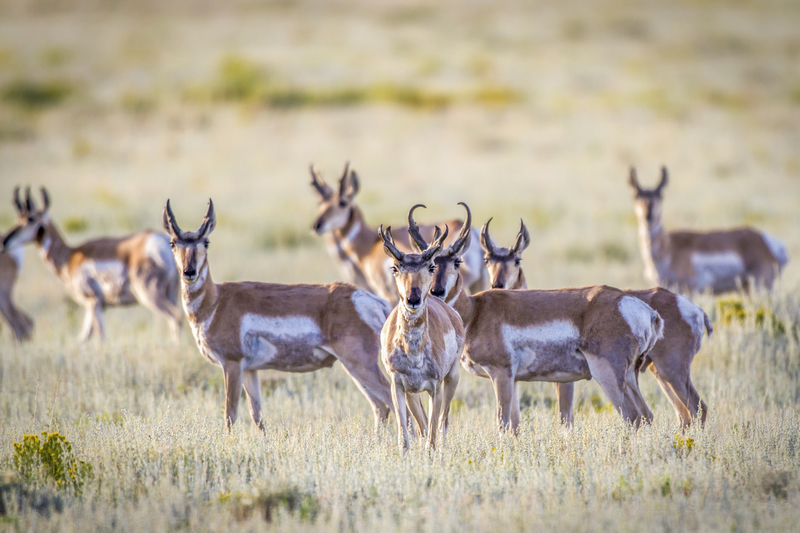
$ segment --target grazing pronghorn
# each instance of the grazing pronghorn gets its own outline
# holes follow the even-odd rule
[[[645,277],[651,284],[692,292],[710,289],[715,294],[749,287],[750,280],[769,289],[782,269],[788,262],[787,250],[783,243],[768,234],[747,227],[705,232],[679,231],[665,232],[661,220],[662,192],[668,181],[667,168],[662,166],[660,182],[656,188],[649,190],[640,187],[635,168],[631,167],[629,181],[635,192],[635,209],[638,221],[640,250],[645,266]]]
[[[16,279],[23,263],[24,251],[23,247],[16,247],[0,252],[0,312],[11,327],[17,340],[20,341],[29,339],[33,326],[33,321],[29,316],[14,305],[12,297],[12,293]],[[20,217],[27,217],[25,210],[19,198],[19,186],[14,189],[14,205]]]
[[[164,227],[170,236],[175,260],[180,275],[183,306],[201,354],[223,369],[226,397],[225,418],[228,429],[236,421],[242,385],[247,396],[253,421],[261,428],[261,393],[257,370],[268,369],[291,372],[309,372],[332,366],[338,359],[372,406],[376,424],[388,418],[392,403],[389,386],[378,365],[381,329],[390,310],[388,303],[366,291],[341,283],[326,285],[288,285],[252,282],[234,282],[215,284],[212,280],[207,257],[208,239],[216,220],[213,204],[209,199],[208,210],[200,228],[193,233],[180,230],[168,200],[164,210]]]
[[[624,418],[637,425],[641,420],[652,416],[638,388],[637,373],[653,346],[663,333],[663,322],[659,314],[642,301],[607,286],[545,290],[489,290],[470,296],[463,289],[458,260],[464,250],[459,241],[437,259],[435,278],[431,293],[455,308],[464,321],[466,336],[462,363],[472,374],[491,379],[497,399],[497,414],[501,427],[516,430],[519,422],[519,406],[516,381],[569,382],[592,378],[596,379],[615,408]]]
[[[319,235],[328,235],[328,251],[340,265],[349,281],[369,290],[393,304],[398,303],[398,296],[389,263],[383,251],[383,245],[378,231],[368,226],[362,212],[354,201],[359,189],[358,175],[346,165],[337,192],[325,183],[312,166],[310,170],[313,186],[321,198],[318,214],[311,230]],[[488,276],[476,243],[471,252],[464,255],[464,280],[471,291],[485,289]],[[395,228],[394,235],[396,246],[403,252],[413,252],[409,241],[407,228]],[[429,240],[433,234],[433,226],[423,226],[420,231]],[[453,227],[460,225],[460,220],[446,222]]]
[[[642,367],[642,371],[649,367],[674,409],[682,425],[687,427],[698,414],[698,407],[701,411],[701,424],[706,421],[707,407],[692,384],[690,373],[691,364],[702,343],[705,331],[710,336],[713,329],[705,312],[686,298],[662,288],[654,288],[647,290],[625,290],[625,294],[639,298],[659,313],[664,322],[664,334],[649,353]],[[530,242],[529,232],[522,222],[514,247],[509,248],[496,247],[488,232],[489,220],[481,230],[481,241],[493,288],[514,290],[527,289],[526,279],[521,266],[522,252]],[[558,394],[562,419],[571,419],[572,407],[572,391],[570,387],[568,398],[562,405],[563,392]]]
[[[443,234],[436,228],[435,238],[430,246],[417,247],[416,242],[423,241],[413,220],[414,205],[409,213],[410,231],[414,237],[414,253],[405,253],[398,249],[392,237],[391,228],[387,226],[385,234],[381,225],[379,232],[387,254],[393,262],[392,271],[401,300],[388,317],[381,331],[381,355],[384,366],[389,374],[398,427],[399,444],[404,451],[408,448],[408,429],[403,422],[406,417],[406,398],[411,402],[419,399],[418,393],[427,391],[430,396],[428,419],[428,449],[436,448],[437,429],[441,432],[443,446],[446,437],[450,405],[460,378],[459,359],[464,343],[464,329],[461,318],[447,305],[435,298],[428,298],[435,267],[433,261],[441,252],[448,233],[447,225]],[[467,228],[455,241],[461,247],[469,237]]]
[[[177,305],[179,285],[167,236],[150,230],[120,238],[101,238],[88,241],[74,248],[66,244],[49,214],[50,199],[46,189],[41,189],[44,206],[40,211],[32,199],[29,187],[26,192],[26,216],[21,216],[19,223],[3,240],[3,249],[12,249],[32,241],[36,242],[42,256],[65,285],[73,299],[85,309],[85,317],[80,339],[85,342],[95,332],[104,339],[103,312],[104,307],[128,305],[139,303],[167,318],[174,341],[178,341],[181,313]]]

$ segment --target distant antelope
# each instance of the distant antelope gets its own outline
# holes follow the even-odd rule
[[[13,304],[12,293],[17,276],[23,264],[24,254],[24,249],[20,246],[4,250],[0,255],[0,312],[11,327],[17,340],[29,340],[34,323],[32,319],[24,312]],[[28,217],[19,197],[19,186],[14,189],[14,205],[20,217]]]
[[[690,370],[691,364],[702,343],[704,331],[710,336],[713,330],[707,315],[702,309],[684,297],[661,287],[648,290],[634,291],[630,290],[622,291],[627,295],[639,298],[659,313],[664,322],[664,334],[649,353],[642,366],[642,371],[649,368],[672,405],[682,425],[687,426],[698,416],[698,406],[702,412],[701,423],[705,423],[708,409],[691,382]],[[528,230],[522,222],[514,246],[510,249],[497,247],[488,232],[490,219],[481,230],[481,241],[493,288],[514,290],[527,289],[527,283],[521,265],[522,253],[530,242]],[[562,420],[570,420],[572,412],[572,385],[570,382],[568,394],[557,390]]]
[[[328,248],[330,253],[340,265],[349,281],[369,290],[393,304],[399,301],[388,259],[383,252],[383,244],[377,230],[368,226],[360,209],[354,201],[359,189],[358,175],[346,165],[336,192],[326,184],[312,166],[310,170],[313,186],[321,198],[318,214],[311,230],[319,235],[328,235]],[[464,279],[470,290],[477,291],[486,287],[487,273],[476,243],[464,257]],[[398,249],[404,252],[413,252],[409,241],[407,227],[395,228],[394,237]],[[420,230],[425,238],[430,239],[433,234],[433,226],[423,226]],[[462,223],[457,220],[448,222],[453,228]]]
[[[164,227],[170,236],[175,260],[180,276],[184,310],[201,354],[223,370],[226,396],[225,418],[228,429],[236,421],[242,385],[248,398],[251,416],[256,425],[263,428],[261,417],[261,394],[257,371],[267,369],[291,372],[309,372],[332,366],[338,360],[371,404],[376,424],[388,418],[392,402],[389,385],[378,367],[381,329],[390,310],[388,303],[364,290],[338,283],[327,285],[290,285],[250,282],[213,283],[211,277],[207,254],[210,236],[216,221],[213,203],[209,200],[208,210],[199,229],[193,233],[180,230],[168,200],[164,210]]]
[[[733,291],[739,288],[748,289],[751,277],[757,285],[762,285],[769,289],[782,269],[788,262],[787,250],[783,243],[768,234],[747,227],[706,232],[677,231],[667,232],[663,228],[661,216],[662,202],[662,192],[668,181],[667,168],[662,167],[660,184],[651,190],[640,188],[635,168],[631,167],[629,181],[635,192],[635,208],[638,221],[640,249],[645,266],[645,277],[651,284],[692,292],[710,289],[714,293]]]
[[[94,239],[75,247],[67,245],[49,214],[50,199],[46,189],[41,189],[44,206],[40,211],[32,199],[29,187],[26,192],[26,216],[21,217],[18,225],[4,238],[3,249],[13,249],[35,240],[43,258],[65,285],[73,299],[86,310],[80,339],[86,342],[96,330],[101,340],[104,338],[103,309],[109,306],[119,306],[139,303],[167,318],[174,342],[178,341],[181,313],[177,306],[178,278],[166,235],[147,230],[127,237]]]
[[[464,290],[458,261],[463,251],[461,240],[436,259],[436,271],[431,293],[455,308],[464,321],[467,336],[461,362],[472,374],[491,379],[497,399],[497,415],[501,428],[516,431],[520,417],[516,381],[544,381],[565,383],[592,378],[596,379],[617,411],[625,418],[636,425],[652,416],[639,391],[637,373],[656,342],[663,334],[663,322],[659,314],[642,301],[607,286],[545,290],[489,290],[470,296]]]
[[[459,359],[464,343],[464,329],[461,319],[456,312],[437,298],[427,298],[433,280],[434,260],[440,253],[448,233],[447,225],[443,234],[436,228],[435,238],[430,246],[417,246],[416,242],[424,242],[413,220],[413,212],[419,205],[411,208],[409,215],[409,228],[416,253],[405,253],[399,250],[392,237],[391,227],[387,227],[385,234],[381,225],[379,232],[387,254],[393,261],[392,271],[400,301],[388,318],[381,332],[381,353],[384,366],[389,374],[395,410],[399,428],[399,444],[403,450],[408,449],[408,432],[405,424],[406,400],[424,391],[430,393],[427,448],[431,449],[436,447],[437,427],[441,432],[443,445],[446,437],[451,399],[455,393],[460,378]],[[456,241],[462,247],[470,235],[463,231]]]

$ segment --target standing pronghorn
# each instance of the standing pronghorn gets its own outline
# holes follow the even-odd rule
[[[389,226],[384,234],[382,225],[379,231],[387,254],[393,261],[392,271],[400,301],[388,318],[381,331],[381,354],[384,366],[389,374],[394,405],[399,428],[399,443],[402,449],[408,449],[408,430],[404,421],[406,417],[406,398],[410,403],[419,398],[418,394],[426,390],[430,396],[428,419],[428,449],[436,448],[437,427],[441,431],[443,445],[446,437],[450,405],[459,381],[460,373],[458,360],[464,344],[464,328],[460,317],[451,308],[435,298],[428,299],[428,295],[433,279],[435,257],[440,254],[448,232],[447,225],[442,235],[436,227],[436,237],[430,246],[414,247],[416,253],[405,253],[397,249]],[[409,212],[410,232],[417,232],[413,219],[414,206]],[[468,237],[463,231],[455,243],[463,243]]]
[[[110,306],[132,305],[137,302],[166,317],[174,340],[178,341],[181,313],[177,306],[178,280],[166,235],[147,230],[124,238],[101,238],[88,241],[77,247],[67,245],[51,218],[49,212],[50,201],[46,189],[41,189],[44,206],[40,211],[31,198],[29,187],[26,191],[26,211],[15,228],[3,240],[4,249],[12,249],[32,241],[36,242],[42,256],[65,285],[73,299],[85,309],[85,317],[80,340],[85,341],[96,331],[102,341],[104,337],[103,308]]]
[[[20,246],[9,249],[4,249],[0,254],[0,312],[11,327],[17,340],[29,340],[33,326],[33,321],[29,316],[14,305],[12,297],[12,293],[17,276],[22,267],[24,256],[24,249]],[[26,211],[19,198],[19,187],[15,187],[13,202],[20,218],[27,217]]]
[[[635,192],[635,209],[638,221],[640,249],[645,266],[645,277],[651,284],[692,292],[710,289],[716,293],[748,288],[752,277],[756,285],[762,285],[769,289],[788,260],[787,250],[783,243],[768,234],[747,227],[706,232],[677,231],[667,232],[663,228],[661,216],[662,202],[662,192],[668,181],[667,168],[662,167],[660,184],[650,191],[639,186],[635,168],[631,167],[629,181]]]
[[[686,298],[662,288],[654,288],[647,290],[625,290],[625,294],[639,298],[659,313],[664,321],[664,335],[662,340],[658,341],[648,355],[642,367],[642,371],[649,367],[674,409],[682,425],[687,427],[698,415],[698,407],[702,411],[701,423],[706,422],[707,406],[700,397],[691,381],[690,370],[691,364],[702,343],[704,332],[711,334],[713,329],[705,312]],[[514,290],[527,289],[527,283],[521,265],[522,253],[530,242],[529,232],[522,222],[514,247],[509,248],[496,247],[487,230],[491,219],[481,229],[481,241],[493,288]],[[557,390],[562,420],[570,420],[572,415],[572,384],[568,384],[570,388],[568,396]]]
[[[519,404],[516,381],[544,381],[564,383],[592,378],[596,379],[617,411],[626,419],[637,425],[641,420],[652,416],[639,391],[637,373],[656,342],[663,335],[663,322],[659,314],[639,299],[626,295],[617,289],[605,286],[548,290],[489,290],[470,296],[464,291],[459,265],[465,242],[459,241],[437,259],[435,280],[431,292],[453,307],[463,319],[467,334],[461,363],[473,374],[491,379],[497,399],[497,414],[501,427],[516,430],[519,423]]]
[[[320,235],[328,235],[328,249],[342,268],[349,281],[369,290],[393,304],[398,303],[398,296],[390,268],[390,262],[383,253],[383,245],[378,231],[368,226],[360,209],[354,201],[359,189],[358,175],[346,165],[339,183],[338,192],[334,192],[310,166],[312,185],[321,197],[318,215],[311,230]],[[485,289],[488,276],[476,243],[472,248],[476,252],[465,254],[464,280],[471,291]],[[400,250],[406,252],[414,251],[409,242],[407,228],[395,228],[395,242]],[[433,234],[433,226],[423,226],[420,231],[429,240]],[[462,223],[456,220],[447,222],[454,227]]]
[[[228,429],[236,421],[242,385],[247,396],[253,421],[261,428],[261,393],[257,370],[268,369],[291,372],[309,372],[332,366],[338,359],[372,405],[376,425],[389,416],[391,402],[388,383],[379,368],[380,331],[391,308],[386,302],[365,291],[340,283],[325,285],[288,285],[252,282],[235,282],[216,284],[212,281],[207,257],[208,239],[216,220],[213,204],[210,199],[208,210],[200,228],[194,232],[184,232],[178,226],[168,200],[164,210],[164,226],[170,236],[175,260],[180,274],[183,305],[201,355],[223,369],[226,397],[225,418]]]

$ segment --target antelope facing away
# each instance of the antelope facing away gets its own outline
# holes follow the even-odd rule
[[[261,394],[257,370],[270,369],[289,372],[309,372],[332,366],[338,359],[372,405],[376,425],[389,417],[392,402],[389,385],[379,368],[380,331],[391,308],[386,302],[366,291],[341,283],[326,285],[289,285],[249,282],[214,283],[211,278],[207,250],[216,219],[213,204],[210,199],[208,209],[199,230],[187,233],[179,229],[168,200],[164,210],[164,226],[168,233],[180,276],[183,306],[200,352],[210,362],[223,369],[226,397],[225,418],[228,429],[236,421],[242,386],[248,399],[251,416],[256,425],[263,429],[261,418]]]
[[[635,209],[638,221],[640,250],[645,266],[645,279],[654,285],[692,292],[710,289],[714,294],[749,288],[751,278],[758,285],[770,288],[782,269],[788,262],[787,250],[783,243],[768,234],[747,227],[705,232],[679,231],[665,232],[662,223],[662,193],[668,181],[667,167],[662,167],[660,183],[653,189],[643,189],[639,184],[635,168],[631,167],[629,181],[635,193]]]
[[[104,337],[103,309],[110,306],[121,306],[139,303],[167,318],[174,342],[178,341],[181,313],[177,306],[178,278],[166,235],[148,230],[127,237],[93,239],[73,248],[66,243],[49,215],[50,201],[46,189],[41,189],[44,206],[40,211],[30,196],[30,188],[26,192],[26,213],[3,241],[3,249],[13,249],[35,240],[42,256],[63,283],[74,300],[86,310],[80,340],[87,341],[95,331],[102,341]]]
[[[497,399],[497,414],[501,429],[517,429],[520,417],[516,381],[544,381],[565,383],[592,378],[596,379],[615,408],[626,419],[636,425],[652,416],[639,391],[637,373],[656,342],[663,334],[663,322],[659,314],[639,299],[626,295],[617,289],[605,286],[548,290],[489,290],[470,296],[464,290],[457,260],[463,252],[460,240],[437,258],[435,278],[431,293],[453,306],[463,320],[467,334],[461,363],[472,374],[491,379]]]
[[[19,272],[23,264],[24,254],[24,249],[20,246],[0,251],[0,312],[8,323],[18,341],[29,340],[33,326],[33,320],[24,312],[15,306],[12,297],[12,292]],[[19,187],[14,190],[14,205],[20,218],[27,218],[27,213],[19,198]]]
[[[682,296],[659,287],[647,290],[634,291],[630,290],[623,291],[626,295],[635,297],[645,302],[661,316],[664,322],[663,339],[659,340],[648,354],[642,366],[642,371],[649,368],[673,407],[682,425],[687,427],[698,415],[698,407],[702,413],[701,424],[706,421],[707,407],[692,384],[690,373],[691,364],[702,343],[705,331],[710,336],[713,330],[707,315],[701,308]],[[509,249],[497,247],[488,232],[489,220],[481,230],[481,241],[493,288],[514,290],[527,289],[527,283],[521,265],[522,253],[530,242],[528,230],[522,222],[514,247]],[[572,388],[567,396],[557,389],[562,420],[570,420],[572,411]]]
[[[393,260],[392,269],[400,301],[389,316],[381,331],[381,353],[384,366],[389,374],[395,410],[399,428],[399,445],[405,451],[408,447],[408,430],[405,423],[406,399],[419,398],[418,394],[424,391],[430,393],[427,449],[436,447],[437,428],[441,432],[443,445],[447,434],[450,405],[460,378],[459,359],[464,341],[464,329],[461,319],[452,309],[436,298],[428,298],[435,268],[433,261],[441,252],[448,233],[447,226],[443,235],[436,227],[436,237],[430,245],[420,246],[416,243],[424,243],[413,220],[413,212],[418,205],[409,211],[410,232],[414,243],[415,253],[405,253],[399,250],[392,237],[391,227],[379,227],[386,254]],[[456,241],[462,246],[469,236],[463,232]]]
[[[385,256],[381,239],[378,231],[368,226],[361,210],[356,204],[355,198],[359,190],[359,177],[346,165],[336,192],[324,182],[317,172],[310,166],[312,185],[321,198],[317,217],[311,229],[315,234],[327,236],[329,252],[340,265],[348,280],[374,293],[395,305],[399,300],[391,270],[391,261]],[[485,288],[488,277],[477,243],[464,256],[464,281],[473,292]],[[414,251],[409,240],[407,228],[394,228],[394,241],[399,250],[406,253]],[[419,229],[425,238],[432,239],[434,226],[424,226]],[[461,221],[447,221],[452,228],[460,225]]]

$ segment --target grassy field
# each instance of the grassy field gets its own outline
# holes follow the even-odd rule
[[[800,490],[800,241],[796,214],[800,194],[800,3],[778,0],[646,2],[439,2],[232,2],[218,8],[212,3],[0,0],[0,196],[0,232],[14,224],[10,195],[14,184],[49,187],[54,218],[70,243],[160,226],[161,209],[168,197],[184,230],[199,226],[209,196],[215,200],[219,223],[211,238],[210,263],[215,281],[329,282],[339,272],[309,229],[317,208],[307,169],[311,162],[333,181],[348,159],[361,177],[360,204],[370,224],[399,224],[412,203],[424,202],[423,222],[462,215],[458,200],[469,203],[478,226],[494,215],[493,236],[510,245],[522,216],[533,236],[524,264],[529,286],[543,288],[603,283],[644,288],[627,167],[636,164],[643,184],[655,183],[661,163],[672,171],[664,205],[667,228],[754,225],[784,240],[793,259],[773,294],[758,294],[738,307],[728,298],[698,297],[717,329],[694,360],[693,381],[710,408],[708,424],[681,434],[671,408],[651,376],[642,376],[642,390],[657,419],[637,432],[624,426],[594,381],[577,385],[575,428],[559,426],[550,384],[522,385],[523,424],[518,438],[497,436],[491,384],[462,372],[447,448],[428,457],[416,441],[405,458],[398,453],[393,425],[374,433],[367,403],[340,367],[305,375],[263,373],[265,435],[243,413],[230,435],[223,430],[223,374],[201,358],[185,326],[179,348],[170,343],[167,326],[141,307],[106,312],[107,343],[77,344],[82,313],[31,247],[16,290],[18,304],[37,320],[33,342],[16,346],[5,323],[0,330],[0,490],[7,504],[0,529],[34,531],[261,530],[267,517],[273,530],[435,531],[555,529],[581,531],[796,530]],[[42,431],[59,432],[73,448],[55,456],[76,461],[59,485],[36,461],[20,475],[13,444]]]

